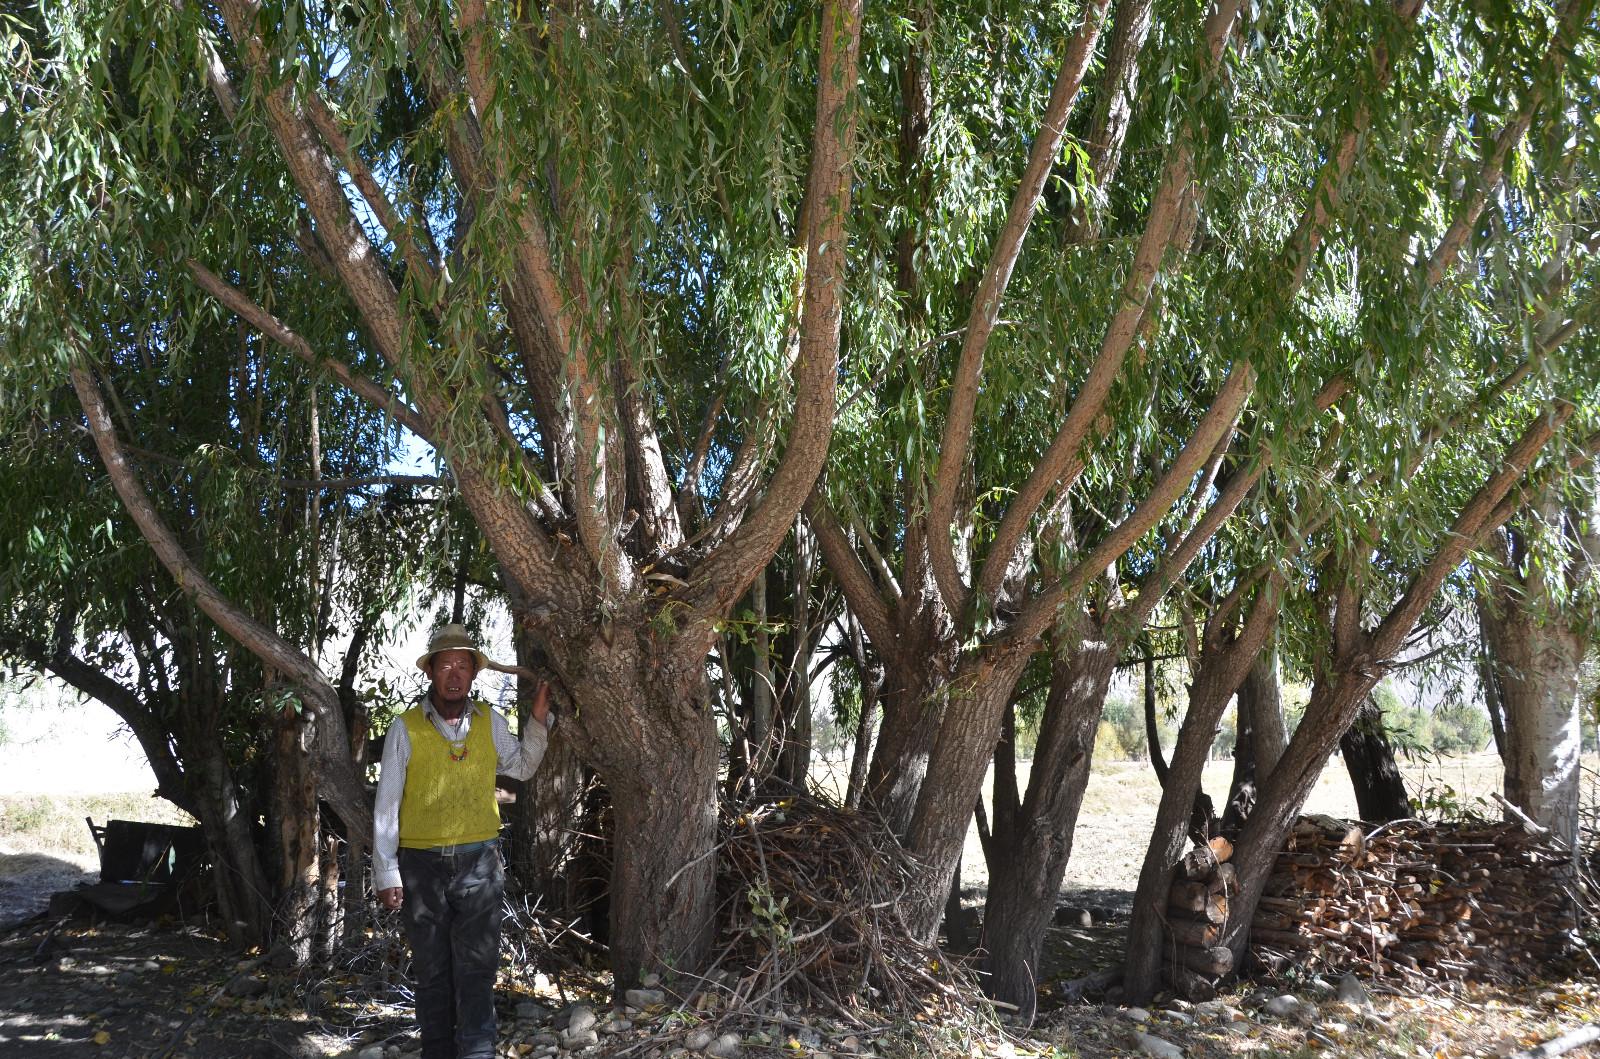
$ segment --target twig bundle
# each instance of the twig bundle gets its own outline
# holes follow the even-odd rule
[[[827,1007],[844,1014],[863,998],[876,1007],[905,1011],[958,1010],[980,1000],[975,981],[965,967],[949,962],[935,946],[913,940],[901,917],[900,902],[909,893],[922,868],[878,818],[808,797],[793,797],[770,803],[724,807],[722,847],[719,858],[719,897],[722,903],[723,944],[717,966],[733,969],[736,982],[733,1006],[780,1008],[786,1000]]]

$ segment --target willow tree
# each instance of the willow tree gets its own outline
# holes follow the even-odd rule
[[[862,18],[850,0],[787,9],[645,4],[576,9],[470,2],[315,8],[242,0],[189,4],[90,0],[30,9],[28,30],[8,42],[8,147],[36,164],[8,193],[23,220],[19,250],[39,272],[30,310],[43,323],[65,301],[52,350],[72,374],[101,453],[130,511],[150,515],[96,380],[108,352],[87,317],[133,283],[155,287],[190,313],[223,313],[288,350],[437,449],[519,605],[515,620],[537,640],[575,709],[564,720],[581,751],[608,783],[616,810],[612,951],[621,986],[647,966],[694,967],[711,937],[718,746],[705,683],[705,658],[721,621],[786,535],[823,461],[833,422]],[[171,529],[146,516],[140,526],[184,588],[230,634],[300,686],[329,739],[342,737],[322,668],[203,578]],[[370,812],[350,776],[327,776],[326,791],[353,828]],[[248,238],[247,216],[298,238],[293,255]],[[290,301],[279,294],[288,276],[311,280],[315,294]]]
[[[1035,105],[1011,168],[984,172],[977,196],[947,130],[973,99],[1015,72],[998,62],[977,87],[942,48],[958,49],[961,28],[942,21],[902,54],[899,177],[891,193],[905,214],[876,250],[897,279],[893,342],[864,374],[877,422],[845,422],[827,489],[808,508],[825,558],[886,668],[885,714],[868,793],[934,871],[914,917],[917,929],[931,933],[1014,685],[1047,632],[1058,646],[1060,669],[1027,794],[1005,790],[1019,829],[991,897],[986,933],[992,988],[1010,1003],[1030,1004],[1042,931],[1066,862],[1098,717],[1113,667],[1161,598],[1254,487],[1268,459],[1304,460],[1307,432],[1359,379],[1341,368],[1321,330],[1342,300],[1346,261],[1372,252],[1384,258],[1408,236],[1351,219],[1351,200],[1375,213],[1416,208],[1382,179],[1380,157],[1443,107],[1449,87],[1430,75],[1425,56],[1452,31],[1445,20],[1415,40],[1416,3],[1343,11],[1251,11],[1217,2],[1153,24],[1148,5],[1121,3],[1113,16],[1096,4],[1021,61]],[[1448,143],[1406,140],[1405,173],[1437,170]],[[938,222],[960,205],[984,221],[955,243]],[[1088,63],[1109,20],[1104,66],[1095,78]],[[1414,71],[1405,93],[1390,91],[1395,64]]]
[[[0,658],[24,670],[47,674],[110,708],[138,740],[163,796],[198,819],[210,850],[220,923],[240,947],[287,942],[301,959],[309,956],[320,925],[323,943],[340,937],[339,844],[331,827],[318,828],[317,789],[302,744],[306,718],[270,670],[221,631],[166,575],[105,480],[77,400],[53,361],[22,326],[0,340],[0,438],[11,457],[0,468],[0,612]],[[364,652],[382,636],[411,564],[414,525],[426,512],[388,503],[365,488],[381,481],[393,430],[347,395],[325,391],[289,360],[242,338],[232,326],[203,327],[194,337],[205,354],[170,364],[158,338],[171,321],[158,303],[130,297],[121,307],[121,330],[106,332],[105,381],[132,456],[162,518],[187,526],[184,546],[201,557],[204,574],[252,613],[271,613],[276,632],[334,666],[338,708],[353,738],[344,759],[360,760],[366,707],[357,684]],[[348,848],[359,854],[367,836],[352,832]]]

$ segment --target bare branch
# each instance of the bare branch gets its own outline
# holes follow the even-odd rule
[[[851,202],[850,175],[854,157],[855,119],[853,102],[857,89],[857,63],[861,34],[861,0],[829,0],[822,13],[817,103],[806,204],[803,208],[806,264],[799,331],[799,353],[794,369],[795,403],[785,451],[759,502],[738,527],[693,570],[689,602],[702,615],[719,615],[727,609],[776,550],[813,487],[824,462],[834,418],[845,271],[845,221]]]
[[[437,446],[433,430],[421,414],[380,383],[358,373],[338,360],[319,356],[306,340],[236,287],[193,258],[186,260],[186,265],[198,284],[224,306],[314,368],[324,370],[342,385],[373,406],[383,411],[422,439]]]

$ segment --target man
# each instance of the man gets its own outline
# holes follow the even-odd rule
[[[492,1059],[497,1034],[493,990],[498,965],[501,905],[505,876],[498,843],[499,815],[494,791],[496,772],[526,781],[535,772],[547,748],[548,686],[539,685],[531,711],[534,721],[517,739],[501,713],[470,697],[475,675],[491,663],[462,624],[449,624],[436,631],[417,666],[430,676],[431,690],[392,724],[386,737],[376,798],[373,853],[374,883],[382,906],[403,910],[410,945],[423,1059]]]

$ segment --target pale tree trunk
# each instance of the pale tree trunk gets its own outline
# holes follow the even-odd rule
[[[1594,528],[1595,513],[1566,508],[1548,491],[1527,512],[1536,525],[1500,533],[1507,568],[1497,577],[1492,603],[1482,609],[1482,627],[1490,649],[1493,680],[1505,709],[1505,798],[1571,846],[1578,835],[1581,738],[1580,672],[1589,645],[1576,617],[1562,612],[1551,581],[1562,580],[1569,592],[1595,576],[1595,555],[1600,552],[1600,532]],[[1538,530],[1559,536],[1564,568],[1555,572],[1538,567],[1523,534]]]
[[[1101,629],[1084,620],[1052,662],[1049,694],[1022,808],[1003,825],[998,806],[991,841],[990,882],[984,922],[985,990],[994,998],[1017,1006],[1020,1017],[1031,1020],[1036,1008],[1043,940],[1072,850],[1075,826],[1089,775],[1098,725],[1118,656]]]
[[[535,775],[523,781],[511,814],[513,856],[509,868],[524,894],[543,899],[547,908],[574,910],[587,902],[569,868],[578,846],[584,797],[589,785],[588,772],[575,751],[560,718],[571,713],[571,705],[549,671],[542,651],[525,629],[513,628],[513,643],[520,671],[517,678],[517,714],[519,730],[536,723],[531,712],[538,679],[527,674],[538,673],[551,685],[551,709],[558,721],[550,734],[545,755]]]

